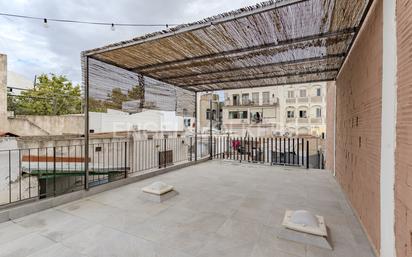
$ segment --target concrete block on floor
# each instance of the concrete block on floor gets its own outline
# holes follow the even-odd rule
[[[166,193],[160,195],[149,193],[143,192],[140,196],[142,199],[153,202],[160,203],[161,203],[168,200],[177,195],[178,195],[178,192],[174,190],[173,190]]]
[[[277,231],[277,238],[292,241],[300,243],[307,245],[315,246],[321,248],[330,250],[334,250],[331,244],[326,237],[322,236],[319,236],[301,232],[296,231],[286,228],[283,227]],[[328,234],[330,234],[329,228],[328,230]]]

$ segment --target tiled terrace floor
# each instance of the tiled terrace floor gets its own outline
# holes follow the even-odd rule
[[[332,176],[325,171],[278,167],[274,167],[223,161],[211,161],[159,176],[38,213],[10,222],[0,224],[0,256],[62,257],[69,256],[117,256],[150,256],[173,257],[205,256],[267,257],[316,257],[331,256],[354,257],[368,257],[373,255],[367,240]],[[331,230],[334,252],[279,239],[276,236],[286,208],[295,209],[308,209],[325,216],[326,221]],[[147,202],[139,198],[140,188],[156,180],[161,180],[175,186],[179,195],[162,204]]]

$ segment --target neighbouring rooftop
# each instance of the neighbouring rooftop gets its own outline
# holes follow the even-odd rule
[[[333,176],[328,171],[276,166],[272,166],[218,160],[209,161],[144,180],[15,220],[0,224],[0,256],[28,256],[33,257],[96,256],[156,256],[169,257],[210,256],[263,257],[267,256],[300,257],[343,257],[354,256],[365,257],[374,256],[368,241],[360,225]],[[277,238],[276,233],[280,228],[285,209],[305,209],[324,216],[330,231],[334,252]],[[174,186],[180,194],[163,203],[148,202],[140,198],[141,188],[155,181],[163,181]]]

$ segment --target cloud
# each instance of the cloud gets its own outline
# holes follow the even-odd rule
[[[156,31],[160,28],[125,28],[117,27],[114,32],[108,27],[74,24],[66,24],[49,22],[49,28],[43,28],[42,21],[0,17],[0,53],[8,54],[8,63],[9,69],[22,74],[31,80],[36,74],[52,72],[65,75],[75,82],[81,82],[80,52],[84,50],[102,46],[111,43],[132,38],[146,33]],[[186,23],[202,19],[206,17],[256,3],[256,0],[233,0],[229,1],[213,0],[153,0],[149,1],[143,0],[79,0],[75,1],[25,0],[16,0],[14,1],[0,1],[0,10],[4,12],[51,18],[71,19],[125,23]]]

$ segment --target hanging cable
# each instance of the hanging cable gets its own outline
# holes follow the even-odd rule
[[[80,20],[58,19],[53,19],[41,17],[30,16],[14,14],[6,13],[1,13],[0,11],[0,16],[19,18],[25,19],[38,20],[42,20],[45,27],[47,27],[50,21],[54,22],[69,23],[84,24],[95,25],[110,26],[113,31],[115,27],[115,26],[128,27],[164,27],[169,28],[169,26],[176,26],[180,24],[169,24],[171,23],[164,24],[160,24],[152,23],[154,24],[136,23],[124,23],[102,22],[86,21]]]

